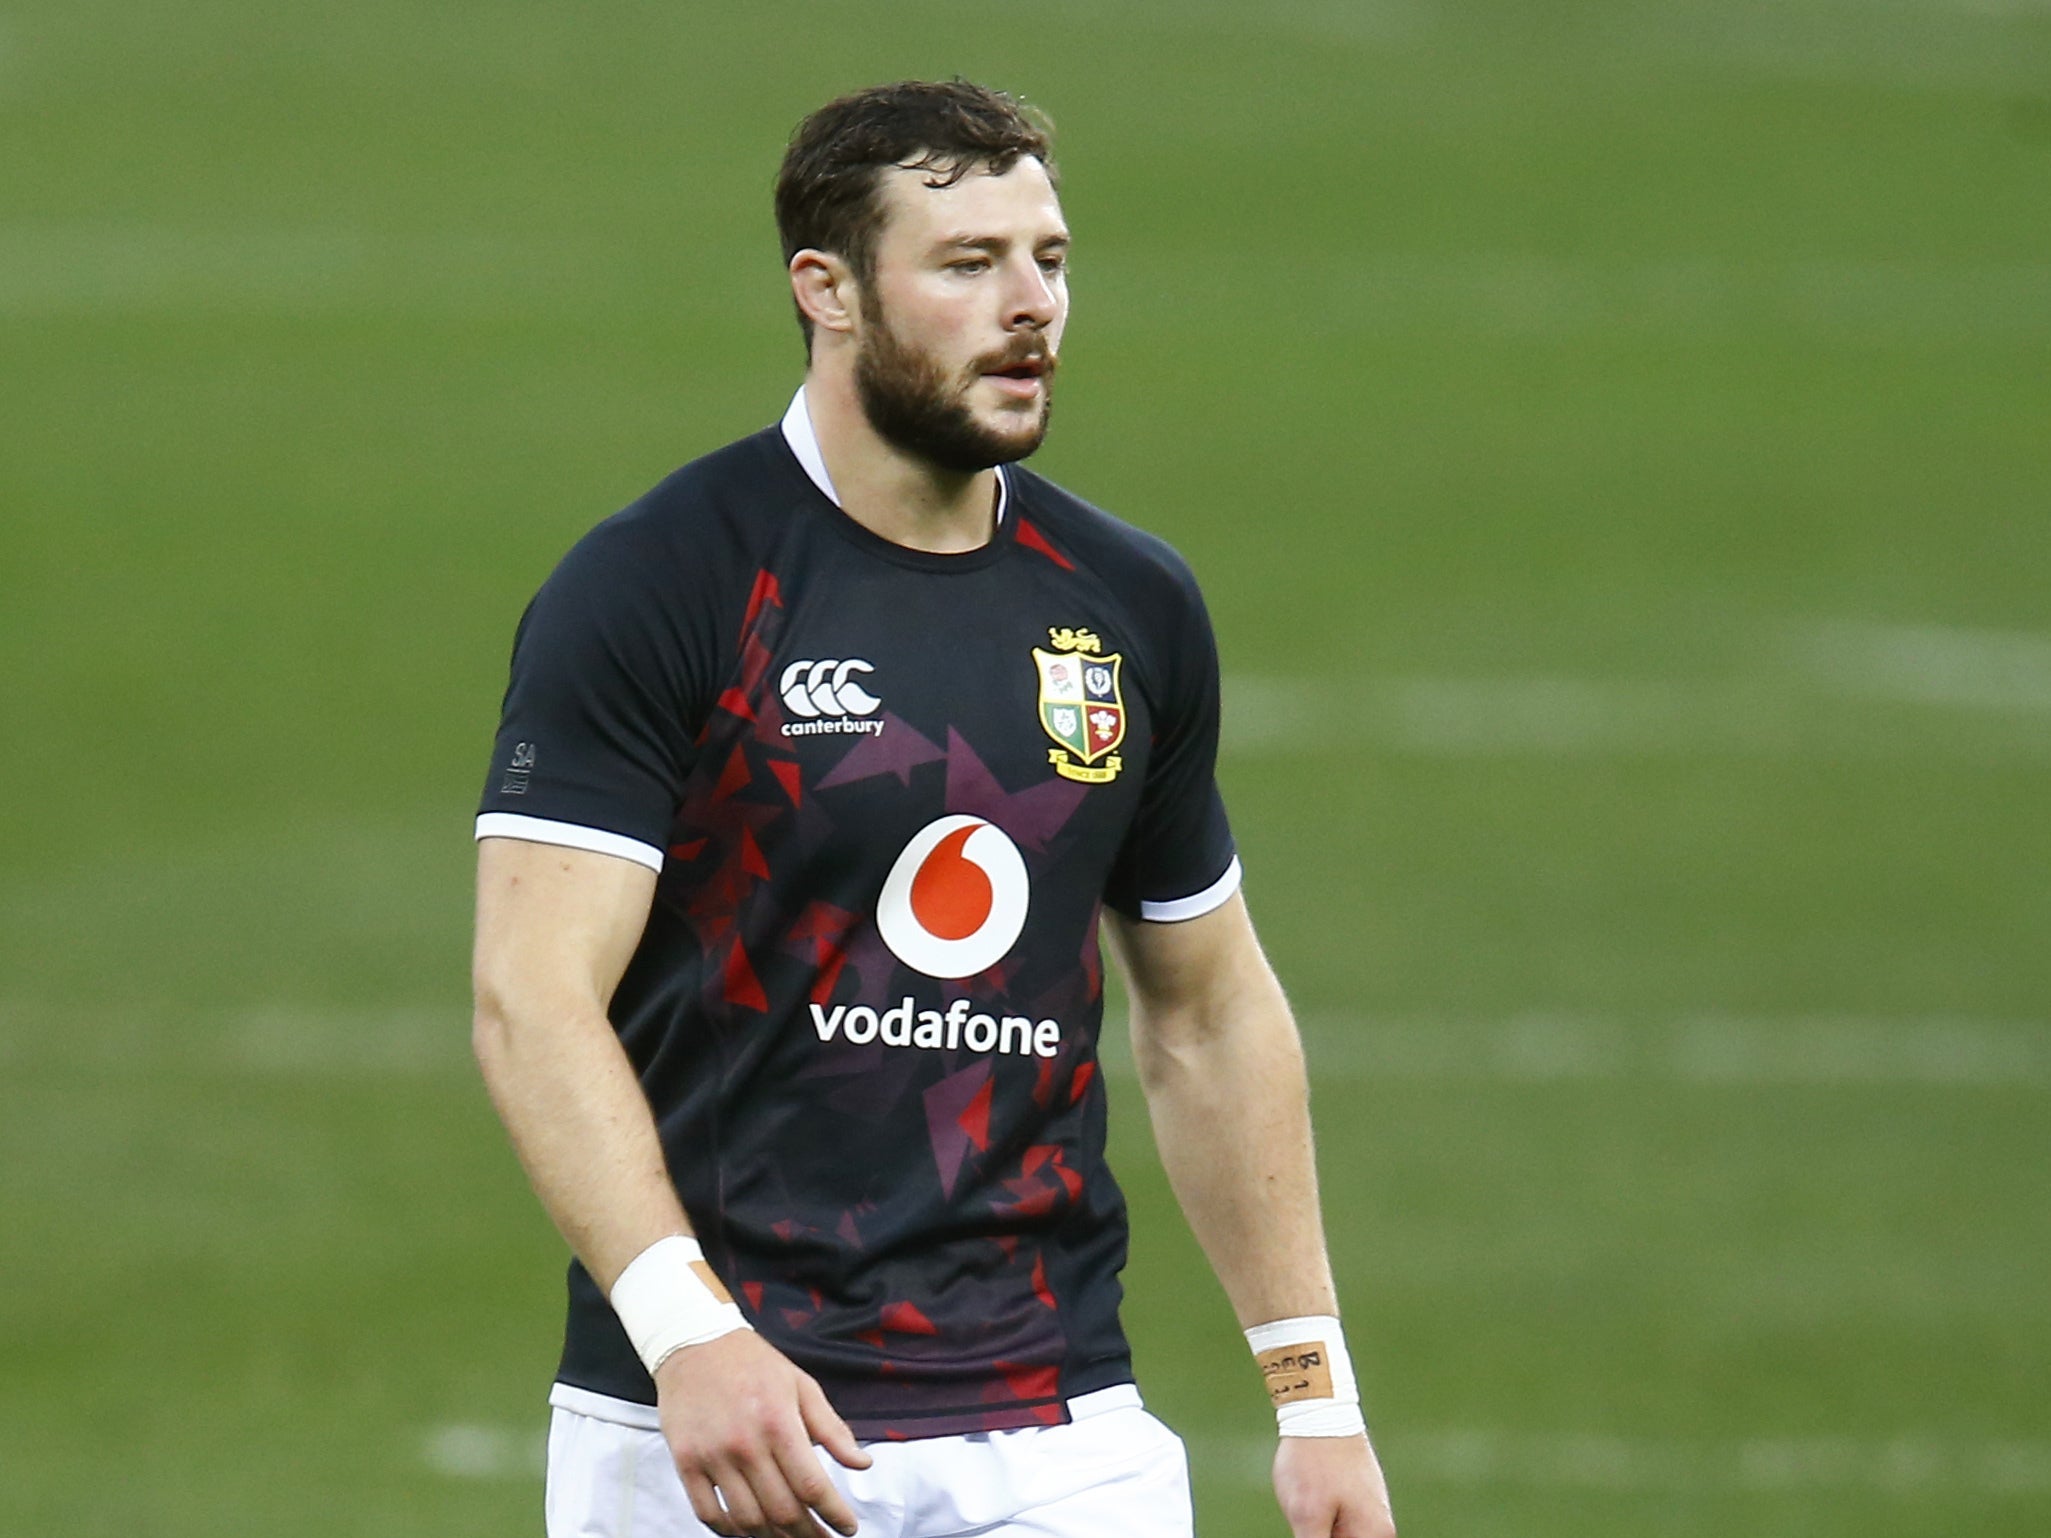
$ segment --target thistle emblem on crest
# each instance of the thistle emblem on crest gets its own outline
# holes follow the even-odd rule
[[[1088,628],[1049,627],[1051,650],[1035,647],[1032,654],[1038,674],[1040,724],[1056,745],[1049,753],[1049,761],[1059,775],[1086,784],[1105,784],[1115,779],[1124,765],[1116,750],[1124,739],[1127,720],[1121,685],[1122,654],[1103,652],[1101,639]]]

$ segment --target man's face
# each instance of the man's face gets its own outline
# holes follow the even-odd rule
[[[974,169],[951,187],[929,186],[930,172],[894,168],[885,172],[878,190],[885,209],[871,280],[862,293],[856,360],[856,385],[869,422],[883,438],[950,470],[970,472],[1021,459],[1038,448],[1047,430],[1058,349],[1067,318],[1066,260],[1068,233],[1047,171],[1037,159],[1022,158],[1001,176]]]

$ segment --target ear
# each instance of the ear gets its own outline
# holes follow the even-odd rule
[[[813,248],[807,248],[795,253],[789,265],[789,275],[796,305],[816,329],[845,335],[855,330],[858,286],[850,269],[842,258]]]

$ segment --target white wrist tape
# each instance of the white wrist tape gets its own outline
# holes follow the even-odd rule
[[[1311,1316],[1276,1321],[1248,1328],[1244,1333],[1260,1368],[1277,1414],[1278,1429],[1281,1436],[1316,1437],[1346,1437],[1365,1433],[1356,1377],[1337,1317]]]
[[[633,1259],[615,1281],[609,1300],[651,1377],[673,1352],[751,1327],[704,1258],[697,1239],[673,1234],[655,1242]]]

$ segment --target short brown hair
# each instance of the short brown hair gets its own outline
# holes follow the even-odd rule
[[[800,249],[817,249],[841,256],[864,285],[873,278],[875,245],[884,217],[878,190],[883,170],[895,166],[929,171],[932,186],[951,186],[976,169],[1004,175],[1023,156],[1037,158],[1054,178],[1051,120],[1016,97],[958,78],[948,82],[906,81],[867,89],[838,99],[810,114],[793,132],[775,183],[775,210],[786,266]],[[812,326],[800,311],[799,319],[809,348]]]

